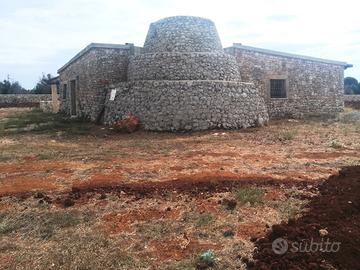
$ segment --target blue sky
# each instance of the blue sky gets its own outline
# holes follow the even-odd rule
[[[57,70],[80,50],[92,42],[113,43],[122,44],[129,42],[142,46],[150,23],[164,17],[179,15],[192,15],[210,18],[215,22],[224,47],[229,46],[235,42],[246,45],[348,62],[355,66],[346,70],[344,75],[360,78],[360,14],[357,1],[345,0],[341,1],[303,0],[299,1],[279,0],[220,0],[216,1],[204,0],[130,0],[30,0],[0,0],[0,81],[9,75],[11,79],[17,80],[26,88],[32,88],[43,72],[55,75]]]

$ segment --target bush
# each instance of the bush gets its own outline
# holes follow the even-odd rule
[[[215,256],[213,252],[209,250],[202,253],[201,253],[199,257],[196,265],[196,269],[206,269],[210,267],[214,266],[215,262]]]
[[[237,189],[235,192],[235,196],[238,201],[242,204],[250,203],[250,205],[253,205],[261,200],[264,194],[264,190],[260,188],[256,187],[242,187],[244,188]]]
[[[289,141],[295,139],[297,132],[295,131],[282,131],[284,132],[280,132],[277,137],[279,139],[277,140],[284,141]]]

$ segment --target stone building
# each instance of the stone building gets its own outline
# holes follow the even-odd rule
[[[151,23],[143,48],[128,43],[124,45],[104,44],[91,44],[58,70],[60,86],[61,112],[78,117],[82,117],[108,124],[126,117],[130,113],[138,117],[143,129],[163,131],[200,130],[215,128],[244,128],[252,126],[263,125],[269,118],[288,117],[303,117],[309,115],[320,115],[333,116],[343,110],[343,83],[344,69],[352,66],[346,63],[272,51],[235,44],[231,47],[223,49],[214,23],[207,19],[197,17],[177,16],[167,18]]]

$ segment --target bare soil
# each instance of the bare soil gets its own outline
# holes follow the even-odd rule
[[[0,269],[196,269],[200,253],[211,249],[216,261],[210,269],[245,269],[255,263],[265,269],[269,263],[259,260],[263,246],[254,240],[266,239],[277,223],[287,228],[286,221],[295,222],[310,213],[316,199],[321,197],[328,182],[331,187],[332,180],[344,166],[357,166],[360,161],[360,126],[348,123],[286,120],[273,122],[267,127],[233,131],[220,130],[181,134],[159,133],[138,131],[131,134],[120,134],[101,126],[71,123],[63,129],[17,131],[12,127],[8,130],[1,129],[1,125],[10,116],[20,113],[23,118],[32,110],[16,108],[0,110]],[[239,197],[243,188],[262,191],[259,196],[251,199]],[[319,227],[327,227],[330,235],[334,234],[331,222],[322,224],[320,209],[317,213]],[[320,257],[329,265],[342,269],[340,265],[329,257]],[[337,199],[334,194],[331,201],[326,202],[333,210]],[[269,255],[263,256],[271,261],[279,258]],[[352,230],[346,237],[357,236]],[[356,198],[351,198],[354,202],[353,207],[357,207]]]
[[[360,245],[360,166],[353,167],[347,167],[341,170],[339,175],[332,176],[319,187],[319,195],[315,197],[309,202],[306,213],[301,217],[296,220],[292,219],[288,221],[272,227],[272,231],[265,237],[260,239],[256,242],[257,249],[254,256],[255,262],[249,264],[249,269],[330,269],[329,264],[337,269],[360,269]],[[314,247],[313,252],[293,252],[290,250],[284,254],[275,254],[272,249],[272,242],[279,237],[285,239],[290,247],[296,242],[307,241],[310,248],[310,239],[316,243],[324,243],[327,241],[331,243],[338,243],[331,249],[329,244],[327,248],[324,244],[322,250]],[[325,230],[329,233],[325,235],[319,234],[320,230]]]

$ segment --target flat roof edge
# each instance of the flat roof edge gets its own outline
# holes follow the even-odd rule
[[[98,48],[115,49],[129,49],[134,45],[131,43],[123,45],[124,44],[118,44],[100,43],[91,43],[83,49],[67,62],[67,63],[57,70],[58,73],[62,72],[65,69],[90,50],[94,48]]]
[[[345,69],[354,66],[351,64],[349,64],[345,62],[339,61],[320,58],[314,57],[295,54],[277,51],[266,49],[249,46],[234,44],[235,45],[225,48],[226,49],[235,48],[262,53],[271,55],[280,56],[284,57],[301,59],[311,61],[324,63],[343,66]]]

